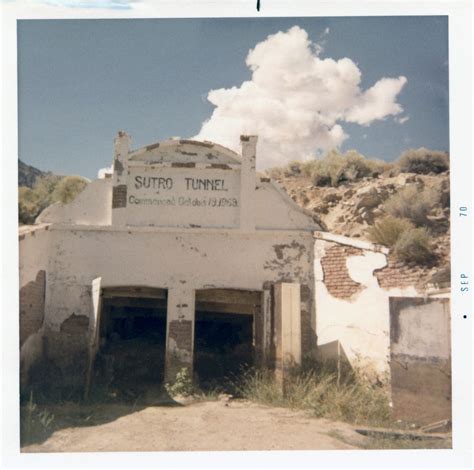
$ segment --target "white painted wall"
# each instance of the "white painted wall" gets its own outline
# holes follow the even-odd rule
[[[221,287],[260,290],[265,281],[291,280],[312,286],[313,240],[311,232],[282,231],[257,231],[251,234],[234,231],[188,229],[184,231],[153,228],[79,227],[52,226],[48,284],[46,296],[46,321],[49,327],[57,330],[65,319],[72,314],[90,316],[90,284],[95,277],[102,277],[102,286],[138,285],[165,288],[179,287],[187,291],[204,288]]]
[[[61,223],[83,225],[111,225],[112,178],[93,180],[73,201],[67,204],[55,203],[44,210],[36,219],[36,223]]]
[[[131,139],[126,133],[120,132],[114,141],[113,177],[94,181],[70,204],[55,204],[44,210],[37,219],[37,223],[49,223],[98,226],[109,225],[119,226],[200,227],[238,229],[245,232],[252,232],[255,228],[305,230],[320,230],[319,226],[314,222],[310,213],[302,209],[273,182],[259,181],[255,171],[257,136],[242,136],[242,156],[217,144],[205,142],[170,140],[150,145],[134,151],[130,150]],[[215,188],[197,189],[189,185],[189,178],[216,181]],[[126,206],[112,208],[113,187],[124,196],[126,187]],[[162,179],[170,182],[170,186],[161,185]],[[152,186],[150,178],[154,178]]]

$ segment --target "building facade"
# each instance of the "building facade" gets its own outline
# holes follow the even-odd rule
[[[318,358],[340,358],[384,381],[390,382],[391,325],[389,296],[419,296],[414,287],[380,286],[379,277],[387,265],[387,248],[325,232],[311,214],[298,206],[274,181],[256,175],[257,136],[241,136],[242,155],[214,143],[171,139],[132,151],[128,134],[120,132],[114,142],[113,174],[92,182],[72,203],[51,205],[37,218],[36,225],[20,230],[20,339],[23,379],[26,384],[31,368],[42,360],[54,365],[60,383],[90,387],[98,375],[106,375],[108,357],[129,344],[138,355],[133,371],[145,365],[156,380],[172,381],[184,366],[199,379],[214,371],[217,377],[229,371],[236,362],[272,368],[281,376],[293,365]],[[213,364],[213,357],[228,358],[219,365]]]

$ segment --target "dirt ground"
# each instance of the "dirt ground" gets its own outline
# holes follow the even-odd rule
[[[54,432],[42,442],[24,446],[21,452],[68,452],[143,451],[200,451],[223,450],[307,450],[330,449],[356,449],[362,447],[366,438],[355,432],[354,426],[314,418],[304,412],[258,405],[244,400],[225,400],[203,401],[186,404],[176,403],[172,406],[148,406],[140,409],[126,404],[110,404],[99,407],[71,405],[67,411],[64,406],[60,409],[54,410],[56,426]]]

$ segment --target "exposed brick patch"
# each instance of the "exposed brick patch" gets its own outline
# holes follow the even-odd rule
[[[385,289],[396,288],[406,288],[414,286],[419,293],[424,291],[426,287],[425,284],[430,275],[430,268],[417,265],[410,266],[389,257],[388,263],[386,267],[374,271],[374,274],[381,288]]]
[[[183,163],[177,162],[173,162],[171,166],[174,168],[195,168],[196,164],[193,162],[187,162]],[[182,153],[184,153],[183,151]]]
[[[327,249],[325,255],[321,260],[324,276],[324,282],[330,294],[338,298],[348,299],[363,289],[361,284],[353,280],[350,275],[346,265],[346,261],[349,256],[360,256],[363,252],[361,249],[349,246],[338,245],[334,245]]]
[[[225,164],[220,164],[214,163],[208,166],[210,167],[207,168],[220,169],[230,170],[232,168],[229,165]]]
[[[205,147],[210,148],[214,147],[214,144],[210,143],[197,141],[187,139],[183,139],[178,142],[181,144],[190,144],[198,146],[201,146]]]
[[[39,330],[42,325],[44,318],[45,294],[46,273],[43,269],[37,273],[36,279],[23,286],[20,290],[20,345],[22,345],[29,336]]]
[[[178,348],[191,352],[192,348],[192,323],[190,320],[176,321],[170,321],[169,328],[169,338],[174,340]]]
[[[118,185],[113,187],[112,202],[112,207],[113,209],[118,208],[122,208],[126,207],[127,203],[127,185]]]
[[[146,145],[146,150],[149,151],[153,150],[154,149],[159,147],[160,145],[160,143],[154,143],[156,144],[151,144],[147,146]]]

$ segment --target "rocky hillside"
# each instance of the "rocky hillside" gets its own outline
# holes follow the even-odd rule
[[[377,274],[380,285],[388,287],[397,284],[401,287],[415,284],[421,291],[425,289],[427,283],[435,283],[442,287],[449,285],[450,248],[449,170],[439,174],[427,174],[401,173],[395,176],[379,175],[375,177],[367,177],[352,181],[344,181],[336,187],[314,186],[311,178],[303,175],[281,175],[275,179],[301,207],[311,211],[328,231],[345,236],[370,240],[367,230],[386,215],[385,204],[390,197],[410,185],[415,185],[421,190],[427,188],[437,195],[437,201],[427,217],[427,228],[429,232],[434,256],[432,263],[401,262],[391,254],[389,258],[389,266]]]
[[[18,186],[33,188],[37,180],[43,177],[49,175],[53,174],[50,172],[44,172],[36,168],[25,163],[18,159]]]

